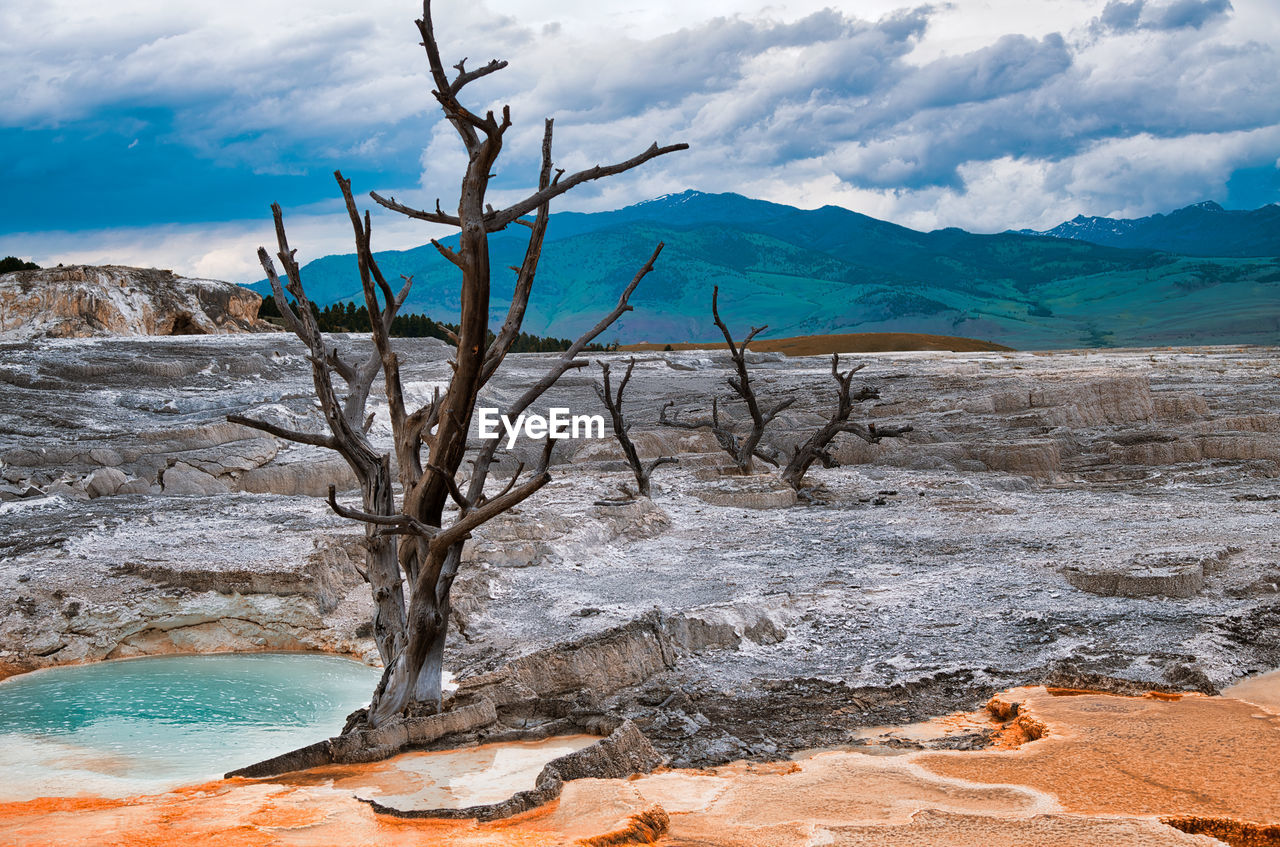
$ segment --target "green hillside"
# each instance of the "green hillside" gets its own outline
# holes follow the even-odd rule
[[[720,285],[722,314],[733,326],[769,323],[771,337],[858,332],[904,332],[973,337],[1021,349],[1228,343],[1280,344],[1280,258],[1189,258],[1159,251],[1108,247],[1082,241],[1012,233],[977,235],[954,229],[922,233],[835,207],[806,211],[736,196],[684,193],[609,213],[554,215],[524,329],[540,335],[575,336],[594,323],[660,240],[668,246],[632,300],[636,310],[623,317],[610,336],[625,343],[716,339],[709,312],[711,287]],[[416,285],[407,309],[455,321],[458,307],[455,271],[430,245],[412,250],[378,254],[387,275],[414,274]],[[305,265],[303,274],[310,296],[322,305],[360,297],[353,256],[328,256]],[[492,237],[495,269],[520,263],[527,230],[516,227]],[[495,323],[501,320],[515,275],[507,270],[494,275]]]

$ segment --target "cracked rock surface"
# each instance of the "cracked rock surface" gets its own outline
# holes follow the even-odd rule
[[[874,445],[843,435],[832,451],[843,467],[809,471],[810,505],[785,495],[771,476],[731,477],[710,433],[657,427],[658,410],[670,399],[692,417],[708,414],[712,395],[726,396],[727,357],[714,351],[639,354],[625,405],[642,458],[678,454],[682,463],[657,469],[652,502],[607,505],[630,478],[612,441],[564,441],[555,452],[554,481],[518,509],[474,534],[457,586],[449,669],[462,678],[497,672],[514,658],[615,630],[657,611],[674,652],[640,675],[603,666],[582,697],[556,692],[565,710],[603,706],[632,719],[677,764],[699,764],[848,742],[860,726],[900,722],[977,704],[997,689],[1056,675],[1137,680],[1143,685],[1211,690],[1280,661],[1280,356],[1267,347],[1180,350],[869,355],[858,378],[881,392],[854,412],[861,420],[913,424],[912,433]],[[367,628],[371,603],[353,563],[360,561],[359,532],[315,497],[350,478],[332,457],[225,423],[227,413],[258,415],[292,427],[317,427],[301,345],[279,334],[170,339],[55,340],[0,346],[0,659],[10,669],[149,653],[241,649],[322,649],[375,659]],[[824,420],[835,394],[827,359],[768,356],[752,366],[757,389],[768,400],[797,397],[766,438],[783,452]],[[402,340],[409,401],[426,399],[448,379],[447,351],[435,343]],[[480,402],[501,407],[542,371],[545,355],[513,355]],[[535,411],[601,412],[586,369],[568,374]],[[388,442],[385,405],[374,396],[374,440]],[[536,459],[536,448],[521,444],[499,467]]]

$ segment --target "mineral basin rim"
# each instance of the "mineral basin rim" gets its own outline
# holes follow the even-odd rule
[[[171,658],[193,658],[239,656],[319,656],[345,660],[381,671],[382,666],[360,660],[351,654],[333,651],[315,650],[293,650],[273,648],[262,650],[228,650],[207,652],[195,651],[179,651],[123,657],[82,660],[48,665],[16,671],[6,676],[0,677],[0,685],[19,677],[29,677],[34,674],[70,668],[83,667]]]

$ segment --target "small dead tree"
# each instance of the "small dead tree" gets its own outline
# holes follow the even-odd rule
[[[688,145],[652,146],[628,160],[567,175],[552,162],[552,120],[545,121],[537,190],[500,211],[486,203],[486,193],[511,120],[509,107],[479,116],[457,99],[466,85],[508,66],[498,59],[471,71],[460,61],[452,78],[445,70],[433,29],[430,0],[425,0],[423,18],[416,22],[427,56],[436,101],[459,136],[468,158],[456,211],[415,209],[371,191],[376,203],[408,217],[459,229],[457,246],[431,241],[460,276],[460,318],[447,390],[411,411],[401,384],[399,356],[390,341],[392,319],[408,295],[413,280],[406,278],[398,294],[388,285],[371,250],[371,216],[359,213],[348,180],[335,173],[353,227],[362,289],[372,325],[373,351],[358,364],[350,364],[325,342],[310,312],[294,250],[288,244],[279,206],[274,206],[279,258],[288,281],[283,285],[265,248],[258,252],[287,325],[308,346],[316,394],[329,431],[327,435],[288,430],[264,421],[233,417],[235,421],[290,440],[337,450],[352,468],[361,484],[361,509],[340,505],[331,486],[328,502],[337,513],[366,525],[367,575],[378,609],[375,630],[385,669],[364,720],[374,728],[417,705],[435,711],[441,707],[442,662],[450,612],[450,592],[461,562],[463,544],[474,530],[528,498],[547,483],[552,440],[548,439],[538,467],[526,477],[521,464],[504,487],[492,494],[485,488],[498,447],[498,439],[483,441],[464,485],[456,479],[468,448],[469,431],[479,392],[498,370],[520,332],[540,257],[553,199],[584,182],[620,173]],[[491,342],[488,338],[491,272],[488,237],[515,223],[531,230],[505,321]],[[630,308],[629,297],[657,259],[661,244],[622,293],[615,307],[555,360],[543,376],[503,412],[514,420],[569,370],[589,364],[577,356]],[[393,495],[390,456],[371,447],[368,437],[367,397],[379,370],[383,376],[390,417],[400,502]],[[339,400],[334,374],[346,384],[346,398]],[[296,297],[297,310],[289,309],[284,290]]]
[[[750,419],[750,427],[746,435],[740,436],[734,432],[732,422],[721,422],[717,401],[713,398],[711,419],[681,421],[677,413],[668,418],[667,410],[675,405],[671,400],[661,408],[658,424],[666,426],[693,429],[709,428],[722,448],[727,452],[740,472],[748,475],[754,471],[754,459],[758,458],[776,467],[779,463],[775,453],[766,453],[760,443],[766,427],[779,413],[792,405],[795,398],[787,398],[766,411],[762,409],[751,384],[746,359],[747,347],[758,334],[766,330],[767,326],[753,327],[740,345],[736,344],[727,326],[721,319],[718,312],[718,285],[713,289],[712,308],[714,322],[724,336],[737,375],[728,377],[726,381],[745,405]]]
[[[622,409],[624,391],[632,375],[636,359],[631,358],[623,377],[619,382],[615,393],[611,386],[609,362],[598,361],[602,374],[602,385],[593,386],[597,395],[605,406],[609,413],[614,434],[634,475],[639,496],[647,498],[651,497],[650,479],[653,472],[657,467],[666,464],[679,463],[677,458],[665,456],[660,456],[646,465],[640,459],[637,449],[629,436],[630,424],[625,421]],[[630,500],[633,495],[624,487],[623,492]]]
[[[869,443],[877,443],[884,437],[897,437],[912,430],[911,424],[878,426],[874,423],[864,424],[849,420],[855,404],[879,397],[878,391],[865,385],[855,394],[851,394],[852,377],[866,365],[860,364],[843,373],[839,372],[839,354],[832,354],[831,373],[838,386],[837,406],[828,423],[794,448],[791,458],[780,473],[781,479],[800,493],[804,476],[815,461],[821,461],[823,467],[830,468],[840,465],[827,449],[839,433],[851,433]]]

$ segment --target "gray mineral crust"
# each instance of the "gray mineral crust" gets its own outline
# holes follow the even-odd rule
[[[503,697],[586,698],[632,721],[677,765],[771,756],[851,739],[854,729],[974,706],[999,687],[1065,676],[1208,690],[1280,663],[1280,358],[1270,348],[1220,347],[1039,353],[901,353],[843,357],[866,365],[854,383],[874,385],[881,397],[862,403],[854,418],[914,426],[908,435],[874,444],[841,435],[832,450],[841,467],[810,469],[805,502],[770,475],[733,476],[710,433],[658,427],[658,410],[671,399],[692,418],[709,413],[711,396],[727,397],[728,359],[715,351],[637,354],[625,407],[641,457],[680,456],[654,473],[654,500],[613,505],[630,476],[613,441],[564,441],[555,448],[552,484],[473,536],[457,586],[448,667],[460,679],[491,680]],[[358,571],[361,532],[319,500],[332,482],[350,499],[351,475],[336,457],[225,422],[228,413],[258,416],[292,428],[319,429],[306,358],[298,342],[282,333],[187,337],[50,339],[0,345],[0,663],[10,669],[168,652],[273,649],[329,650],[376,662],[369,626],[371,602]],[[783,453],[828,416],[835,392],[828,358],[764,356],[752,366],[757,391],[769,402],[795,397],[765,440]],[[428,341],[399,340],[408,400],[425,400],[448,380],[448,348]],[[594,367],[568,373],[536,408],[599,414]],[[511,355],[480,403],[501,408],[541,373],[549,354]],[[612,638],[617,664],[575,668],[568,645],[596,636]],[[658,659],[616,634],[639,620],[657,636]],[[497,478],[537,457],[537,446],[521,444],[503,458]],[[385,402],[374,396],[373,439],[390,446]],[[584,690],[567,691],[550,677],[568,668]],[[516,658],[558,648],[561,658],[510,664]],[[367,336],[336,336],[341,348],[367,345]]]

